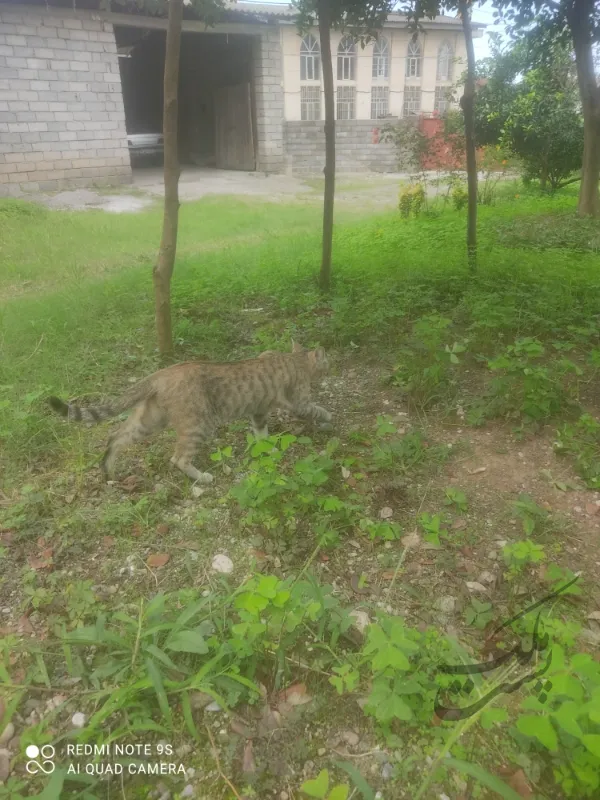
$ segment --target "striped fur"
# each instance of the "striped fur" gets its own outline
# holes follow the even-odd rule
[[[267,351],[256,359],[228,363],[192,362],[175,365],[159,371],[137,383],[114,402],[98,406],[82,408],[54,397],[48,398],[51,407],[68,420],[98,422],[134,409],[128,419],[110,438],[102,463],[104,474],[111,475],[117,455],[126,447],[164,429],[175,429],[177,436],[175,452],[170,461],[196,482],[211,483],[213,476],[194,467],[192,461],[201,444],[208,442],[220,425],[244,417],[250,417],[254,434],[258,437],[268,436],[267,419],[270,410],[281,408],[316,423],[329,423],[332,414],[310,401],[311,381],[328,370],[328,361],[324,350],[306,351],[294,343],[292,353],[285,354]]]

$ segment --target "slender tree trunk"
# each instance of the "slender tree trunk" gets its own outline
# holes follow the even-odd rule
[[[173,353],[170,289],[176,254],[179,206],[178,189],[179,174],[178,151],[178,89],[183,0],[169,0],[168,23],[166,41],[164,80],[163,130],[164,142],[164,184],[165,192],[162,236],[156,264],[153,271],[153,279],[155,295],[155,313],[159,352],[162,359],[167,360]]]
[[[594,68],[591,33],[593,24],[594,0],[573,0],[570,10],[569,19],[575,53],[577,71],[584,121],[584,147],[578,211],[581,216],[600,217],[600,195],[599,191],[600,169],[600,88],[597,84]]]
[[[471,22],[471,0],[459,0],[459,12],[461,17],[467,53],[467,73],[463,95],[460,102],[464,117],[466,158],[468,193],[467,250],[469,271],[475,272],[477,268],[477,202],[478,184],[476,150],[474,109],[475,95],[475,60]]]
[[[335,178],[335,112],[333,71],[330,34],[331,22],[329,0],[317,0],[317,6],[324,91],[325,109],[325,151],[323,219],[322,257],[319,283],[321,290],[325,292],[329,291],[331,282],[331,267],[334,212]]]

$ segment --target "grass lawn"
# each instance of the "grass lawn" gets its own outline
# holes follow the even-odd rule
[[[479,271],[469,276],[465,261],[465,215],[437,204],[416,220],[349,209],[337,215],[331,297],[320,297],[315,280],[320,254],[319,204],[272,204],[235,198],[207,199],[182,206],[173,302],[178,359],[236,359],[291,346],[291,339],[328,349],[332,372],[315,390],[317,401],[334,412],[334,432],[315,431],[286,416],[274,417],[267,446],[248,438],[246,421],[229,426],[202,457],[218,479],[204,492],[169,467],[171,434],[123,454],[115,481],[104,485],[97,468],[109,426],[65,425],[44,404],[49,393],[91,402],[112,395],[157,368],[151,274],[161,222],[160,207],[132,215],[57,212],[14,201],[0,201],[0,628],[0,681],[6,685],[0,727],[13,726],[3,742],[10,797],[31,797],[49,782],[24,771],[24,746],[52,743],[58,765],[45,798],[142,798],[161,781],[164,797],[326,798],[327,791],[301,784],[328,769],[329,786],[349,784],[329,798],[597,797],[600,790],[600,595],[595,573],[600,560],[600,427],[597,421],[600,356],[599,223],[576,219],[574,191],[548,197],[510,185],[503,186],[494,205],[480,208]],[[494,636],[493,628],[580,573],[577,585],[542,608],[541,624],[552,642],[546,689],[529,682],[457,722],[434,716],[437,692],[447,707],[468,706],[504,682],[515,684],[525,668],[509,661],[490,675],[474,675],[471,700],[449,690],[452,678],[439,672],[440,663],[480,663],[532,638],[534,613]],[[150,743],[153,755],[108,781],[65,753],[68,743]],[[176,764],[177,773],[157,778],[146,765],[162,761]],[[231,559],[232,572],[220,573],[212,564],[216,554]],[[535,656],[530,672],[548,659],[548,646]],[[74,725],[73,714],[84,714],[84,728]]]

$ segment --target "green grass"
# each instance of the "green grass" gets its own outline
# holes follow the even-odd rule
[[[105,277],[109,272],[138,265],[149,266],[154,262],[161,232],[162,208],[158,203],[142,213],[114,215],[97,210],[81,212],[59,212],[25,202],[0,199],[0,223],[3,233],[0,249],[0,261],[4,267],[0,273],[0,296],[42,289],[46,291],[62,286],[67,282],[74,288],[89,278]],[[319,210],[316,206],[296,204],[273,206],[267,203],[226,197],[181,205],[178,247],[180,258],[216,249],[225,249],[239,241],[255,243],[263,239],[314,229],[319,219]]]
[[[272,348],[289,349],[290,338],[329,348],[334,374],[343,363],[345,380],[328,384],[348,400],[336,438],[279,436],[246,450],[242,426],[233,426],[221,444],[215,489],[196,499],[187,480],[170,472],[159,442],[143,450],[144,466],[133,466],[138,486],[100,485],[94,468],[107,430],[65,424],[46,410],[46,395],[100,397],[157,368],[151,274],[161,222],[159,207],[134,215],[53,212],[20,202],[2,201],[0,340],[0,536],[2,605],[29,616],[40,639],[9,634],[0,646],[0,666],[16,684],[8,693],[21,705],[20,685],[69,696],[39,725],[18,723],[22,744],[69,733],[73,711],[88,713],[88,741],[130,736],[131,726],[190,746],[190,761],[208,796],[220,796],[221,786],[206,742],[203,715],[184,706],[189,693],[205,689],[236,709],[247,700],[260,709],[258,682],[267,686],[270,704],[285,684],[304,681],[313,698],[306,714],[278,736],[253,737],[258,774],[241,775],[236,739],[220,742],[222,766],[244,796],[298,792],[306,760],[322,765],[324,749],[333,783],[349,779],[328,750],[328,735],[350,727],[361,730],[359,751],[381,747],[395,759],[392,781],[382,783],[380,762],[353,761],[368,783],[400,799],[456,793],[449,768],[473,775],[480,785],[498,785],[497,760],[522,767],[548,797],[573,779],[566,765],[576,760],[579,780],[569,796],[595,796],[598,759],[567,730],[560,755],[533,732],[541,710],[530,703],[523,714],[512,699],[458,725],[430,723],[443,659],[467,657],[455,639],[447,639],[431,593],[459,598],[489,560],[495,537],[517,538],[503,554],[507,578],[493,589],[495,617],[523,608],[522,583],[538,598],[549,592],[539,574],[539,564],[560,553],[569,529],[532,498],[478,491],[479,469],[468,486],[441,473],[469,456],[469,446],[448,433],[494,414],[520,427],[565,419],[572,407],[594,407],[599,357],[600,282],[597,278],[597,223],[576,220],[572,190],[549,198],[503,185],[494,206],[480,209],[478,274],[465,270],[465,215],[436,204],[416,221],[391,212],[365,218],[360,209],[337,215],[332,293],[324,299],[315,285],[321,250],[319,206],[210,198],[182,206],[178,255],[172,289],[177,358],[234,359]],[[557,643],[578,661],[577,717],[595,747],[598,726],[589,696],[597,697],[600,673],[577,652],[577,618],[587,614],[585,593],[579,608],[560,607],[561,620],[545,620]],[[561,431],[562,452],[592,484],[597,479],[598,425],[586,417]],[[454,614],[460,640],[479,653],[485,619]],[[364,642],[347,637],[348,609],[366,608],[375,622]],[[224,550],[233,558],[234,576],[211,575],[211,557]],[[548,708],[573,710],[558,677]],[[275,760],[295,766],[291,783],[264,767]],[[432,549],[410,551],[403,538],[414,529]],[[243,577],[258,571],[250,553],[262,553],[262,572],[239,589]],[[145,797],[152,779],[141,780],[126,795]],[[381,388],[373,364],[392,377],[393,385]],[[572,573],[547,562],[553,582]],[[158,552],[170,556],[163,568],[146,560]],[[469,417],[443,424],[461,404]],[[98,613],[107,613],[107,627],[89,628]],[[404,400],[415,414],[391,417]],[[241,716],[253,725],[257,713],[241,706]],[[465,548],[474,566],[467,576],[462,565]],[[570,547],[560,564],[576,569]],[[109,731],[102,715],[114,699]],[[71,781],[64,797],[83,797]],[[20,796],[42,788],[34,778]],[[382,600],[408,619],[381,610]],[[184,631],[178,642],[170,637],[176,624]],[[579,555],[593,563],[599,556],[594,550]],[[354,700],[370,696],[364,712]],[[508,514],[522,523],[511,530]],[[151,599],[164,588],[165,602]]]
[[[173,284],[174,325],[178,358],[233,358],[253,354],[272,346],[287,347],[290,337],[344,351],[358,345],[394,362],[416,319],[432,312],[452,320],[448,336],[467,338],[471,356],[493,356],[518,336],[565,339],[587,329],[586,344],[598,337],[588,328],[600,311],[600,283],[597,279],[597,254],[587,251],[504,245],[498,231],[514,217],[532,227],[537,216],[570,221],[571,195],[552,197],[524,196],[480,210],[480,269],[475,277],[467,275],[464,254],[464,216],[450,210],[403,222],[394,213],[336,225],[332,295],[325,300],[318,295],[315,278],[321,252],[317,208],[209,199],[182,207],[180,244]],[[65,435],[48,417],[39,400],[48,391],[71,396],[116,392],[129,377],[139,377],[156,367],[150,266],[160,225],[159,209],[129,216],[53,212],[26,204],[4,201],[3,255],[5,287],[32,281],[29,293],[7,299],[0,307],[0,387],[0,430],[4,456],[16,465],[35,460],[36,452],[55,453]]]

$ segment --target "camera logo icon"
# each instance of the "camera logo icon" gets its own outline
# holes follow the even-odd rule
[[[54,747],[50,745],[43,745],[41,748],[35,745],[29,745],[25,752],[28,759],[26,766],[27,773],[34,775],[42,773],[48,775],[52,774],[55,769],[54,757],[56,752]]]

